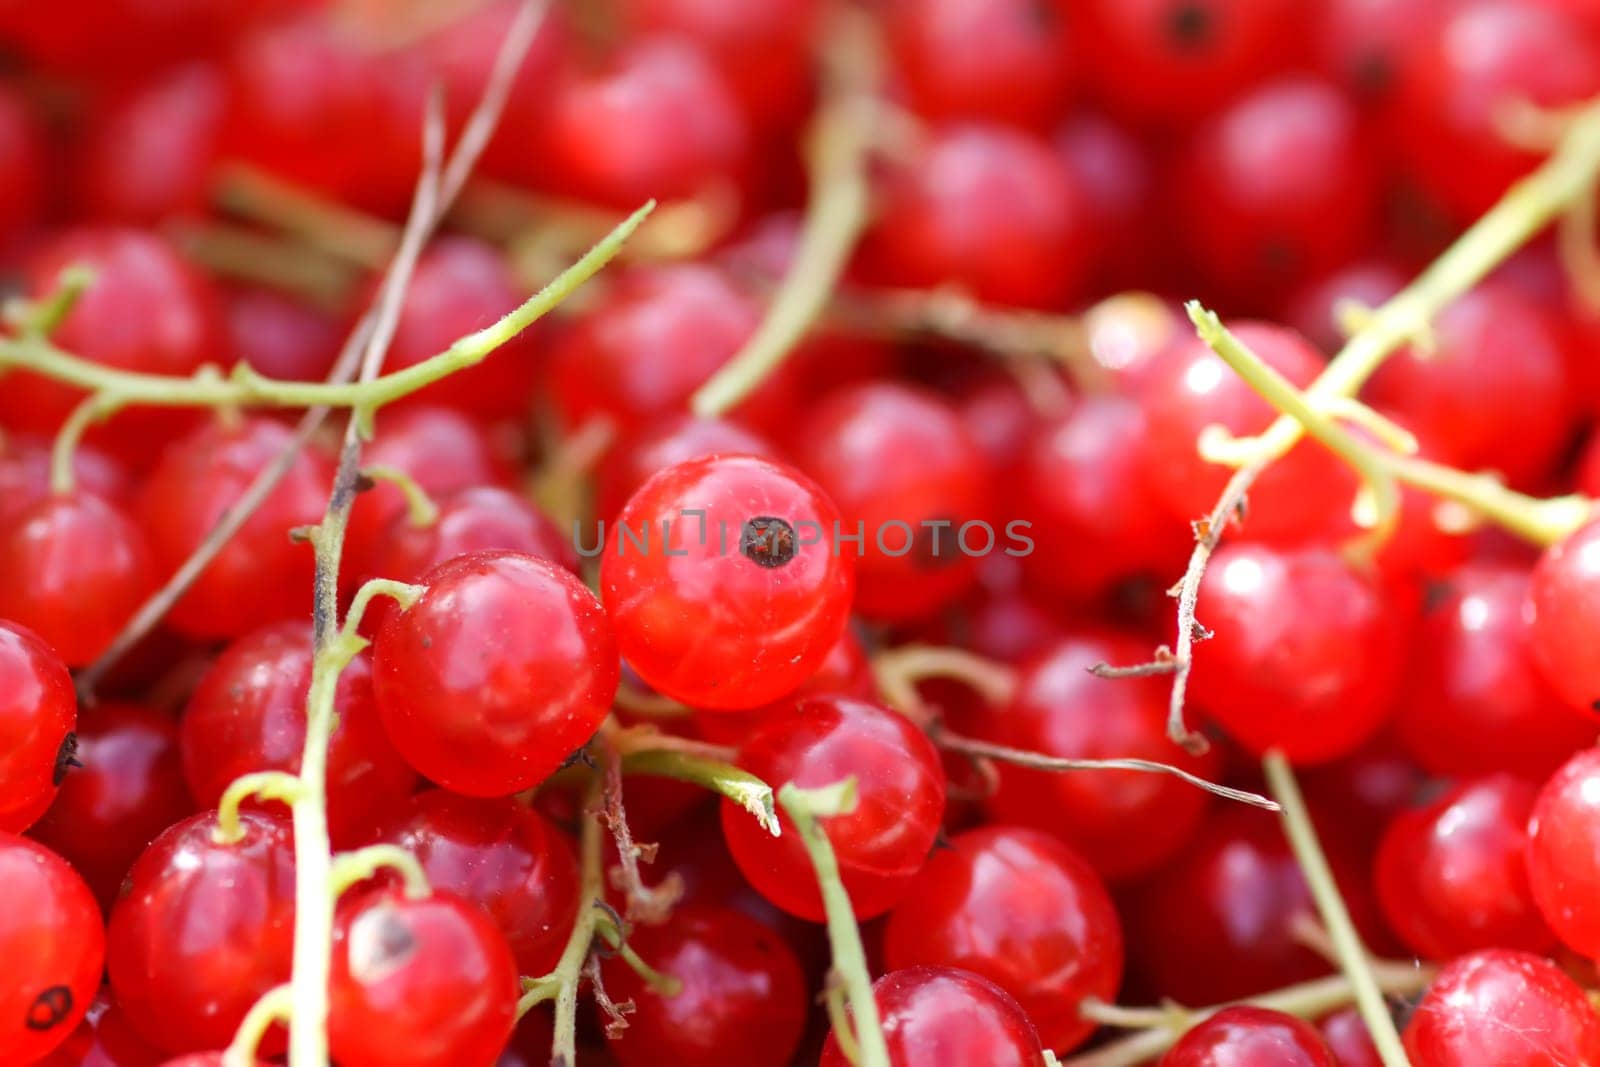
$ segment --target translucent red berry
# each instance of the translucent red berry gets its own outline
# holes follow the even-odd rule
[[[1234,1005],[1203,1020],[1190,1029],[1160,1060],[1160,1067],[1337,1067],[1336,1061],[1315,1027],[1303,1020],[1276,1010]]]
[[[68,863],[40,844],[0,831],[0,885],[5,886],[6,906],[0,913],[0,957],[6,960],[11,975],[0,989],[0,1058],[9,1063],[32,1063],[68,1039],[90,1005],[99,986],[105,952],[105,937],[98,906],[87,885]]]
[[[1549,927],[1571,948],[1586,955],[1600,953],[1600,750],[1589,748],[1575,755],[1546,782],[1539,793],[1528,823],[1527,870],[1533,898]]]
[[[510,552],[485,552],[456,558],[435,568],[422,579],[426,590],[410,609],[390,618],[374,641],[374,679],[378,709],[394,746],[421,774],[450,789],[473,796],[502,796],[539,784],[591,738],[608,711],[619,681],[619,663],[610,624],[596,599],[571,572],[549,561]]]
[[[377,890],[342,905],[335,930],[329,990],[328,1034],[331,1054],[347,1067],[389,1067],[404,1064],[419,1067],[491,1067],[512,1034],[518,990],[516,965],[502,935],[487,915],[455,895],[440,891],[416,900],[389,890]]]
[[[916,1067],[923,1064],[983,1063],[988,1067],[1030,1067],[1043,1061],[1043,1048],[1038,1031],[1015,1000],[990,981],[972,973],[952,968],[914,967],[890,972],[877,980],[873,988],[892,1067]],[[822,1053],[821,1067],[845,1067],[849,1063],[831,1032]]]
[[[623,657],[653,689],[696,707],[745,709],[761,706],[794,690],[819,667],[846,624],[853,590],[854,560],[838,547],[839,512],[819,487],[797,471],[775,462],[744,456],[710,456],[681,463],[656,474],[640,488],[605,532],[600,584]]]
[[[76,744],[74,733],[78,703],[68,671],[58,656],[36,635],[22,626],[0,620],[0,831],[19,833],[35,823],[55,798],[58,786],[71,768]]]
[[[855,777],[858,799],[853,812],[820,819],[837,857],[843,883],[858,918],[868,918],[888,910],[904,897],[929,854],[943,815],[945,780],[936,751],[923,733],[905,717],[873,703],[841,697],[814,697],[803,700],[793,712],[761,727],[740,747],[738,764],[776,789],[791,782],[802,788],[820,788]],[[815,921],[823,920],[824,909],[813,869],[797,829],[780,813],[781,836],[774,837],[738,804],[722,801],[722,828],[737,866],[758,892],[787,912]]]
[[[1581,987],[1547,959],[1523,952],[1494,948],[1458,958],[1443,968],[1412,1015],[1402,1037],[1413,1067],[1455,1067],[1462,1064],[1493,1064],[1497,1067],[1546,1067],[1553,1064],[1600,1062],[1600,1020]]]
[[[884,944],[885,965],[892,970],[920,965],[958,968],[986,977],[1011,994],[1035,1022],[1046,1046],[1064,1051],[1080,1043],[1092,1033],[1096,1025],[1078,1015],[1078,1006],[1086,997],[1114,1001],[1121,979],[1123,952],[1120,923],[1109,893],[1095,871],[1069,848],[1039,831],[990,825],[955,836],[947,849],[936,850],[888,921]]]

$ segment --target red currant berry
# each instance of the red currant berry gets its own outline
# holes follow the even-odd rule
[[[227,117],[227,85],[217,67],[199,62],[176,67],[139,86],[134,92],[95,115],[84,138],[79,197],[90,215],[126,223],[154,225],[176,215],[198,215],[206,210],[215,178],[219,144]]]
[[[1586,956],[1600,954],[1600,750],[1589,748],[1574,756],[1545,783],[1538,795],[1528,824],[1527,871],[1533,898],[1548,925],[1564,943]]]
[[[973,716],[971,725],[958,716],[953,723],[986,739],[1015,748],[1059,758],[1143,758],[1172,763],[1201,777],[1215,777],[1220,765],[1216,755],[1191,756],[1174,749],[1166,735],[1167,686],[1154,679],[1101,680],[1087,672],[1096,662],[1133,663],[1148,654],[1148,642],[1108,632],[1080,634],[1056,640],[1021,665],[1014,697],[1006,706]],[[986,805],[996,820],[1053,833],[1089,861],[1105,878],[1124,879],[1151,871],[1177,852],[1198,828],[1208,808],[1207,794],[1171,777],[1127,771],[1064,774],[1005,765],[999,772],[999,787]]]
[[[41,1058],[69,1037],[90,1005],[99,986],[105,952],[105,935],[97,905],[89,888],[67,862],[40,844],[0,831],[0,883],[5,889],[7,905],[0,913],[0,955],[12,970],[0,993],[0,1061],[22,1064]]]
[[[101,704],[78,725],[76,752],[82,766],[65,776],[55,802],[29,833],[70,861],[90,885],[108,912],[132,864],[161,832],[196,809],[184,783],[175,724],[169,714],[133,705]]]
[[[1297,762],[1324,762],[1355,750],[1382,725],[1392,708],[1410,629],[1412,608],[1326,547],[1279,550],[1264,545],[1231,544],[1217,551],[1201,583],[1198,613],[1215,635],[1195,662],[1191,688],[1194,702],[1221,723],[1235,739],[1256,755],[1277,747]],[[1319,606],[1314,614],[1299,609],[1310,602]]]
[[[572,573],[546,560],[510,552],[482,552],[446,561],[423,578],[426,591],[409,610],[389,618],[374,642],[375,693],[382,720],[397,749],[420,773],[451,790],[475,796],[503,796],[541,783],[593,735],[609,709],[620,678],[616,643],[601,605]]]
[[[1515,563],[1469,563],[1449,575],[1443,596],[1429,598],[1406,674],[1405,692],[1395,705],[1394,733],[1414,760],[1429,771],[1444,775],[1479,775],[1501,770],[1538,778],[1545,777],[1576,751],[1593,743],[1598,730],[1589,716],[1568,709],[1536,665],[1530,631],[1523,614],[1530,583],[1528,569]]]
[[[1600,707],[1600,660],[1593,655],[1593,635],[1600,631],[1600,522],[1592,522],[1546,550],[1533,570],[1527,603],[1530,613],[1528,638],[1536,665],[1561,699],[1574,709],[1590,713]]]
[[[50,487],[51,441],[30,435],[8,433],[0,446],[0,524],[9,524],[14,515],[39,503],[53,494]],[[81,445],[73,451],[73,480],[79,490],[99,497],[118,506],[125,506],[132,494],[128,475],[119,462],[103,451],[88,445]]]
[[[175,825],[158,837],[137,861],[112,912],[107,936],[107,963],[113,991],[142,1037],[173,1053],[226,1047],[246,1012],[263,993],[288,980],[291,968],[295,900],[295,870],[291,829],[286,821],[264,813],[246,811],[240,814],[241,840],[221,845],[213,839],[218,824],[214,812],[197,815]],[[269,1034],[262,1051],[269,1055],[283,1048],[282,1032]]]
[[[312,636],[305,622],[285,621],[259,629],[229,644],[201,678],[184,712],[179,734],[185,779],[196,800],[204,807],[215,807],[230,784],[242,774],[267,770],[298,773],[305,741],[306,710],[313,664]],[[380,816],[407,799],[416,784],[416,773],[396,752],[384,732],[374,702],[370,657],[361,653],[340,673],[334,698],[338,724],[329,744],[325,774],[329,828],[335,845],[353,844],[370,834]]]
[[[1600,1062],[1600,1020],[1581,987],[1547,959],[1526,953],[1494,948],[1458,958],[1442,970],[1411,1017],[1402,1038],[1414,1067],[1456,1067],[1463,1064],[1492,1064],[1496,1067],[1533,1067]]]
[[[802,788],[820,788],[855,777],[859,799],[853,812],[819,820],[838,858],[842,880],[858,919],[884,913],[904,897],[927,858],[943,816],[945,782],[937,751],[919,729],[903,716],[872,703],[840,697],[813,697],[802,701],[794,711],[759,728],[740,748],[738,764],[777,790],[790,781]],[[819,922],[825,914],[812,866],[798,832],[784,814],[780,814],[781,836],[773,837],[736,803],[722,801],[722,830],[738,867],[758,892],[788,913]]]
[[[1076,293],[1087,272],[1089,217],[1084,195],[1063,160],[1041,139],[1008,126],[972,123],[936,129],[910,157],[888,174],[881,195],[881,208],[863,243],[861,272],[873,284],[901,287],[961,286],[983,301],[1029,307],[1058,308]]]
[[[62,660],[36,635],[22,626],[0,620],[0,831],[19,833],[35,823],[55,799],[57,789],[74,762],[77,703],[72,681]]]
[[[891,972],[875,981],[873,988],[892,1067],[916,1067],[923,1064],[983,1064],[987,1067],[1030,1067],[1043,1061],[1043,1046],[1038,1032],[1017,1002],[996,985],[977,975],[951,968],[915,967]],[[822,1053],[820,1067],[847,1067],[848,1061],[831,1032]]]
[[[746,164],[750,135],[746,121],[724,79],[691,42],[669,37],[634,40],[602,69],[581,79],[573,79],[557,91],[546,115],[542,140],[547,156],[542,178],[558,191],[609,206],[632,211],[651,197],[664,200],[687,199],[722,181],[737,180]]]
[[[1528,841],[1527,826],[1537,792],[1533,784],[1506,773],[1465,782],[1423,808],[1403,813],[1391,824],[1378,849],[1374,874],[1375,888],[1387,921],[1406,946],[1424,956],[1444,960],[1479,949],[1495,947],[1543,951],[1555,940],[1533,902],[1524,857]]]
[[[1414,181],[1455,216],[1466,221],[1482,213],[1519,177],[1536,164],[1541,156],[1502,135],[1503,101],[1515,98],[1539,107],[1554,108],[1580,103],[1600,91],[1600,58],[1593,40],[1572,15],[1549,4],[1528,5],[1509,0],[1477,1],[1443,5],[1443,19],[1419,35],[1403,57],[1400,85],[1390,116],[1396,128],[1394,142]]]
[[[225,293],[227,323],[235,364],[245,364],[265,377],[281,380],[309,381],[326,379],[339,353],[344,335],[335,315],[271,289],[238,286]]]
[[[1554,322],[1536,302],[1510,283],[1492,281],[1481,284],[1445,309],[1435,321],[1436,346],[1428,352],[1407,351],[1388,361],[1373,379],[1370,397],[1403,425],[1417,433],[1439,460],[1467,469],[1496,469],[1515,485],[1538,484],[1569,441],[1574,422],[1565,355]],[[1519,397],[1516,406],[1502,403],[1508,394]]]
[[[152,233],[130,228],[77,229],[60,236],[34,254],[27,267],[29,295],[37,297],[56,290],[64,269],[80,265],[94,272],[94,279],[51,337],[63,349],[107,367],[153,374],[188,375],[207,361],[222,362],[223,327],[217,296],[206,279],[187,264],[165,240]],[[0,424],[37,433],[52,433],[85,395],[77,389],[28,371],[8,373],[4,390],[0,390]],[[191,424],[191,418],[152,408],[124,410],[90,435],[132,462],[144,459]]]
[[[704,419],[679,415],[669,416],[647,425],[621,440],[607,452],[597,472],[595,513],[602,521],[613,521],[631,496],[655,473],[688,460],[719,454],[740,454],[772,459],[778,458],[776,449],[758,434],[737,424],[719,419]]]
[[[1157,993],[1189,1005],[1238,999],[1329,973],[1327,961],[1303,945],[1296,935],[1296,923],[1315,909],[1300,868],[1274,818],[1236,805],[1223,805],[1181,855],[1144,882],[1126,902],[1124,914],[1130,945],[1130,964],[1139,968]],[[1381,922],[1365,875],[1366,861],[1334,826],[1318,825],[1325,848],[1348,907],[1369,945],[1382,941]]]
[[[693,1067],[716,1062],[738,1063],[744,1067],[784,1067],[791,1063],[805,1026],[807,1011],[807,982],[792,951],[769,927],[732,909],[689,905],[677,908],[667,925],[637,928],[629,935],[629,944],[650,966],[681,981],[683,990],[671,997],[659,995],[621,958],[610,959],[601,967],[607,991],[615,1001],[632,1000],[637,1009],[628,1016],[628,1031],[608,1047],[622,1067]]]
[[[1159,1067],[1339,1067],[1315,1027],[1305,1021],[1279,1011],[1249,1006],[1235,1006],[1224,1009],[1196,1024],[1161,1058]]]
[[[309,545],[291,542],[290,530],[320,521],[332,477],[326,460],[315,452],[302,450],[281,482],[176,603],[166,618],[172,627],[187,636],[207,638],[237,637],[263,624],[292,616],[304,616],[310,607],[315,557]],[[293,431],[280,422],[253,416],[231,426],[220,421],[209,422],[170,446],[146,481],[137,508],[137,518],[146,535],[161,577],[176,572],[262,471],[291,443]]]
[[[1218,425],[1235,435],[1259,434],[1271,424],[1277,414],[1198,338],[1191,337],[1158,360],[1140,393],[1150,434],[1147,456],[1149,482],[1177,519],[1188,522],[1211,511],[1231,474],[1227,468],[1206,462],[1198,452],[1198,438],[1208,426]],[[1252,486],[1244,529],[1253,539],[1288,543],[1323,536],[1347,523],[1357,483],[1349,468],[1316,442],[1304,441],[1267,469]],[[1230,331],[1269,365],[1298,386],[1306,386],[1323,367],[1321,358],[1299,334],[1270,324],[1246,321],[1230,324]],[[1317,494],[1306,494],[1307,485],[1320,486]]]
[[[1117,582],[1137,575],[1179,573],[1193,540],[1151,492],[1146,444],[1150,437],[1145,413],[1133,400],[1112,394],[1087,395],[1066,414],[1039,427],[1025,453],[1015,492],[1016,513],[1033,524],[1027,532],[1037,545],[1022,561],[1028,578],[1080,601],[1094,597]]]
[[[522,974],[539,976],[553,970],[568,936],[578,907],[579,873],[569,842],[536,811],[515,798],[471,798],[436,789],[415,794],[384,829],[380,839],[402,846],[417,857],[433,888],[454,893],[481,906],[491,916],[507,939]]]
[[[697,711],[694,715],[694,733],[703,739],[717,744],[740,745],[756,728],[789,711],[804,697],[837,695],[872,701],[877,695],[877,685],[867,653],[852,628],[846,627],[817,670],[793,692],[769,705],[747,711]]]
[[[393,338],[384,365],[390,371],[411,367],[445,351],[458,339],[491,325],[522,303],[523,296],[505,260],[492,246],[468,237],[454,236],[435,241],[419,260],[400,307]],[[426,387],[407,398],[407,404],[436,404],[454,407],[483,418],[512,418],[524,415],[530,405],[535,374],[533,336],[525,332],[495,351],[488,359]],[[361,308],[370,303],[370,294],[362,293]]]
[[[1196,132],[1181,169],[1176,194],[1183,206],[1179,213],[1191,261],[1211,285],[1259,305],[1291,290],[1296,281],[1341,265],[1369,243],[1377,221],[1378,165],[1365,138],[1354,106],[1330,85],[1303,76],[1266,84],[1218,114]]]
[[[1038,831],[993,825],[953,837],[949,848],[935,851],[900,904],[889,915],[884,944],[885,965],[892,970],[920,965],[959,968],[988,978],[1007,991],[1040,1026],[1040,1037],[1048,1047],[1064,1051],[1084,1041],[1096,1026],[1078,1015],[1078,1006],[1086,997],[1114,1000],[1121,979],[1123,951],[1119,918],[1106,888],[1092,868],[1062,843]]]
[[[104,650],[155,587],[154,566],[142,532],[121,508],[89,492],[76,491],[51,497],[17,513],[0,527],[0,615],[32,628],[71,667],[87,666]]]
[[[518,994],[516,965],[503,936],[488,917],[464,899],[444,891],[416,900],[388,890],[377,890],[342,905],[335,929],[329,990],[328,1034],[331,1054],[345,1067],[490,1067],[511,1037]]]
[[[792,691],[817,670],[846,625],[853,587],[853,559],[838,549],[839,516],[832,502],[815,484],[791,468],[752,456],[710,456],[682,463],[657,473],[629,500],[607,534],[601,566],[601,589],[624,659],[657,691],[695,707],[745,709],[762,706]]]
[[[1072,44],[1065,5],[1055,0],[894,0],[883,8],[884,29],[891,57],[913,107],[920,114],[933,119],[966,118],[991,119],[1040,127],[1061,114],[1072,78]]]
[[[440,407],[409,406],[381,416],[374,440],[362,452],[365,467],[387,467],[402,471],[436,501],[462,489],[485,485],[509,487],[514,483],[514,470],[485,429],[458,410]],[[358,496],[352,507],[346,539],[346,557],[355,576],[369,577],[374,574],[374,558],[384,547],[391,524],[408,511],[405,496],[397,486],[381,482]]]
[[[759,323],[759,307],[722,271],[706,265],[686,264],[631,270],[564,334],[553,355],[550,386],[554,403],[566,427],[575,428],[594,415],[608,415],[622,425],[682,412],[691,394],[743,345]]]
[[[847,546],[836,532],[828,541],[835,553],[857,556],[856,610],[870,618],[898,621],[920,617],[958,597],[975,580],[978,557],[996,549],[1010,531],[998,531],[988,522],[993,512],[989,471],[983,454],[952,407],[935,394],[905,385],[875,382],[838,391],[823,402],[799,431],[799,464],[839,507],[843,529],[861,535],[861,542]]]
[[[391,522],[386,539],[374,557],[374,573],[380,577],[412,583],[441,563],[469,553],[504,550],[546,559],[576,573],[579,559],[573,542],[526,497],[505,488],[482,486],[460,490],[438,501],[438,515],[429,525],[415,525],[407,515],[398,516]],[[396,609],[387,598],[370,603],[362,631],[374,634]]]
[[[1304,37],[1294,29],[1304,12],[1286,0],[1085,0],[1081,3],[1082,35],[1093,45],[1084,49],[1096,91],[1118,111],[1140,119],[1178,123],[1216,112],[1228,99],[1271,72],[1294,65]]]
[[[1372,1040],[1370,1032],[1358,1009],[1350,1006],[1321,1019],[1318,1028],[1321,1035],[1333,1055],[1335,1067],[1383,1067],[1381,1059]]]

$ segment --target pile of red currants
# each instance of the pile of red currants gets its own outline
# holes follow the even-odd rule
[[[1600,440],[1600,6],[1571,0],[0,0],[0,958],[0,1067],[601,1067],[1600,1067]]]

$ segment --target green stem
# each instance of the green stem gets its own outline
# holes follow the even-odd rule
[[[103,392],[86,397],[71,411],[58,430],[52,446],[50,470],[50,487],[53,494],[62,495],[72,492],[75,482],[74,456],[81,439],[90,426],[109,417],[125,403],[117,394]]]
[[[284,381],[267,378],[241,363],[225,378],[211,368],[186,378],[138,373],[104,366],[65,352],[37,335],[0,339],[0,369],[22,368],[92,393],[110,393],[129,405],[173,407],[266,406],[289,407],[340,407],[353,409],[368,433],[372,416],[379,408],[482,361],[567,297],[615,256],[623,243],[653,208],[653,201],[637,211],[552,282],[497,322],[452,344],[448,349],[416,364],[366,382],[334,383]]]
[[[602,781],[597,775],[585,793],[579,853],[580,870],[579,907],[573,929],[555,969],[547,978],[555,985],[555,1024],[551,1058],[552,1067],[573,1067],[576,1063],[576,1026],[577,998],[583,968],[591,949],[597,923],[603,913],[597,904],[604,899],[601,826],[597,809],[602,797]]]
[[[346,614],[341,632],[345,641],[361,641],[361,647],[367,643],[359,637],[359,630],[365,613],[373,599],[378,596],[386,596],[397,602],[402,610],[409,609],[426,590],[425,586],[380,578],[367,580],[357,591]]]
[[[779,836],[780,829],[775,810],[773,791],[764,781],[746,771],[727,763],[676,750],[653,749],[630,753],[622,759],[622,772],[666,777],[698,785],[733,800],[749,812],[774,836]]]
[[[1459,503],[1533,544],[1546,547],[1566,539],[1594,515],[1595,501],[1581,495],[1567,495],[1550,498],[1535,498],[1509,489],[1493,477],[1465,472],[1416,457],[1388,456],[1385,462],[1396,477],[1433,495]]]
[[[855,1041],[860,1054],[859,1067],[890,1067],[890,1058],[872,988],[871,977],[852,906],[841,879],[836,855],[819,818],[848,814],[857,804],[856,782],[852,778],[821,789],[803,789],[789,782],[779,790],[778,800],[796,826],[814,867],[825,909],[833,969],[844,985],[851,1011]]]
[[[602,912],[596,923],[596,932],[619,957],[644,980],[657,995],[672,997],[682,992],[682,982],[676,977],[658,971],[642,960],[624,938],[610,916]]]
[[[242,775],[231,782],[219,800],[213,838],[216,843],[225,845],[237,842],[244,835],[239,820],[240,807],[245,800],[253,797],[264,800],[277,800],[292,805],[297,802],[302,790],[301,780],[296,775],[282,771],[263,771]]]
[[[877,65],[871,27],[865,16],[847,20],[838,35],[830,35],[833,69],[825,84],[826,98],[817,115],[808,145],[809,198],[794,258],[761,323],[743,347],[692,396],[691,408],[698,417],[716,417],[732,409],[772,374],[821,314],[847,265],[868,217],[867,151],[874,121],[870,91]]]
[[[368,879],[384,868],[392,869],[402,877],[407,896],[416,899],[426,898],[431,892],[431,886],[424,870],[415,855],[400,846],[392,844],[375,844],[335,856],[330,875],[331,891],[336,898],[352,886]]]
[[[257,1053],[263,1037],[273,1025],[288,1022],[293,991],[285,984],[273,988],[259,998],[241,1021],[232,1041],[222,1055],[223,1067],[254,1067],[258,1062]]]
[[[437,504],[422,486],[406,471],[394,466],[377,465],[362,468],[361,474],[372,482],[392,485],[403,495],[407,508],[408,521],[414,528],[425,528],[433,525],[438,520],[439,512]]]
[[[1265,757],[1262,765],[1270,789],[1281,806],[1284,829],[1325,926],[1329,940],[1352,989],[1356,1005],[1368,1029],[1380,1059],[1386,1067],[1411,1067],[1381,990],[1371,968],[1371,959],[1352,921],[1325,856],[1287,759],[1276,750]]]

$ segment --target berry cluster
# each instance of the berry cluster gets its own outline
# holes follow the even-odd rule
[[[117,1067],[699,1067],[1600,1067],[1600,360],[1600,9],[1574,0],[525,0],[0,0],[0,456],[0,1064]]]

